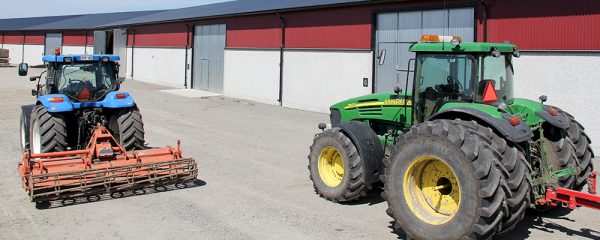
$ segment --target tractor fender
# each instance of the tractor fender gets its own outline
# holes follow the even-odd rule
[[[74,107],[73,104],[67,96],[62,94],[51,94],[49,95],[39,96],[37,102],[45,107],[47,111],[52,113],[63,112],[68,112],[73,111]],[[59,102],[53,102],[53,99],[59,99],[57,98],[61,98],[63,99]]]
[[[133,107],[135,106],[135,102],[134,100],[128,92],[119,91],[115,91],[107,94],[103,101],[101,101],[101,103],[102,107],[109,108],[126,108]]]
[[[373,183],[379,181],[379,173],[382,173],[382,161],[384,157],[383,147],[382,147],[376,134],[368,125],[362,122],[354,121],[350,121],[339,124],[337,127],[341,128],[342,133],[349,137],[357,148],[359,154],[363,162],[364,167],[365,181],[368,183]]]
[[[512,142],[521,142],[528,141],[533,135],[530,127],[526,123],[522,121],[516,126],[512,126],[508,120],[514,117],[506,113],[502,114],[503,119],[499,119],[494,117],[489,114],[479,110],[470,108],[453,108],[434,114],[428,119],[429,121],[437,119],[453,119],[460,118],[464,120],[474,120],[493,129],[498,133],[505,137],[508,140]]]
[[[559,114],[555,116],[550,115],[549,110],[553,108],[550,106],[545,106],[547,105],[543,106],[544,111],[539,111],[535,113],[538,116],[543,119],[550,124],[557,127],[565,130],[569,128],[569,123],[570,121],[565,114]]]

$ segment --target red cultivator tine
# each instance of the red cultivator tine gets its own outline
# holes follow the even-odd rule
[[[29,194],[32,201],[36,202],[66,199],[108,193],[118,192],[182,183],[191,182],[196,179],[198,170],[196,160],[188,158],[182,158],[179,141],[176,148],[168,147],[133,151],[130,155],[119,145],[106,128],[98,124],[86,149],[81,150],[39,154],[24,153],[23,160],[19,165],[19,172],[23,182],[23,186]]]

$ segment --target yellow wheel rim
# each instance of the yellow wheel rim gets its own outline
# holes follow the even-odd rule
[[[320,154],[318,160],[318,169],[320,177],[325,184],[330,187],[336,187],[340,184],[343,179],[344,175],[344,161],[342,157],[335,147],[329,146],[323,149]]]
[[[454,172],[446,163],[439,158],[431,156],[423,156],[414,160],[410,165],[404,176],[403,185],[404,197],[410,209],[415,215],[424,222],[434,225],[440,225],[449,222],[455,215],[458,211],[460,204],[460,188]]]

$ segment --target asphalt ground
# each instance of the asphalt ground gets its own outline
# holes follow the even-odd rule
[[[391,218],[384,214],[388,204],[380,198],[380,191],[374,191],[360,201],[347,204],[331,203],[317,196],[308,177],[307,160],[308,151],[319,122],[328,122],[328,115],[284,108],[224,97],[185,97],[161,91],[167,88],[134,81],[125,82],[123,89],[131,92],[141,109],[145,124],[147,145],[156,147],[175,144],[178,139],[182,140],[184,156],[197,159],[199,167],[199,180],[186,188],[157,192],[152,191],[131,193],[119,198],[105,197],[98,199],[56,202],[46,209],[38,209],[21,187],[16,167],[21,158],[18,123],[21,105],[35,102],[30,92],[35,84],[22,77],[17,77],[17,68],[0,68],[0,239],[269,239],[402,239],[403,234],[391,231]],[[503,239],[600,239],[600,212],[581,208],[572,211],[557,210],[541,214],[530,212],[514,231]]]

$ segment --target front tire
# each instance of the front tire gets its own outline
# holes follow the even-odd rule
[[[52,113],[48,112],[44,106],[38,104],[31,113],[29,135],[31,154],[66,151],[68,146],[67,130],[64,118],[59,114]]]
[[[412,128],[393,146],[391,158],[384,160],[385,172],[381,179],[384,184],[383,196],[389,207],[387,212],[395,221],[394,227],[403,229],[409,239],[489,239],[500,230],[502,221],[508,210],[505,202],[508,189],[505,182],[506,173],[489,144],[490,140],[479,134],[473,129],[465,126],[467,122],[456,120],[433,120]]]
[[[144,126],[141,114],[137,108],[130,108],[118,111],[110,117],[109,122],[109,128],[117,142],[128,151],[133,150],[139,150],[144,149],[144,145],[145,141],[144,136]]]
[[[315,138],[308,157],[309,161],[308,167],[315,191],[322,197],[333,202],[346,202],[354,200],[366,195],[368,188],[363,171],[363,162],[354,143],[347,136],[342,133],[340,128],[332,128],[318,134]]]

